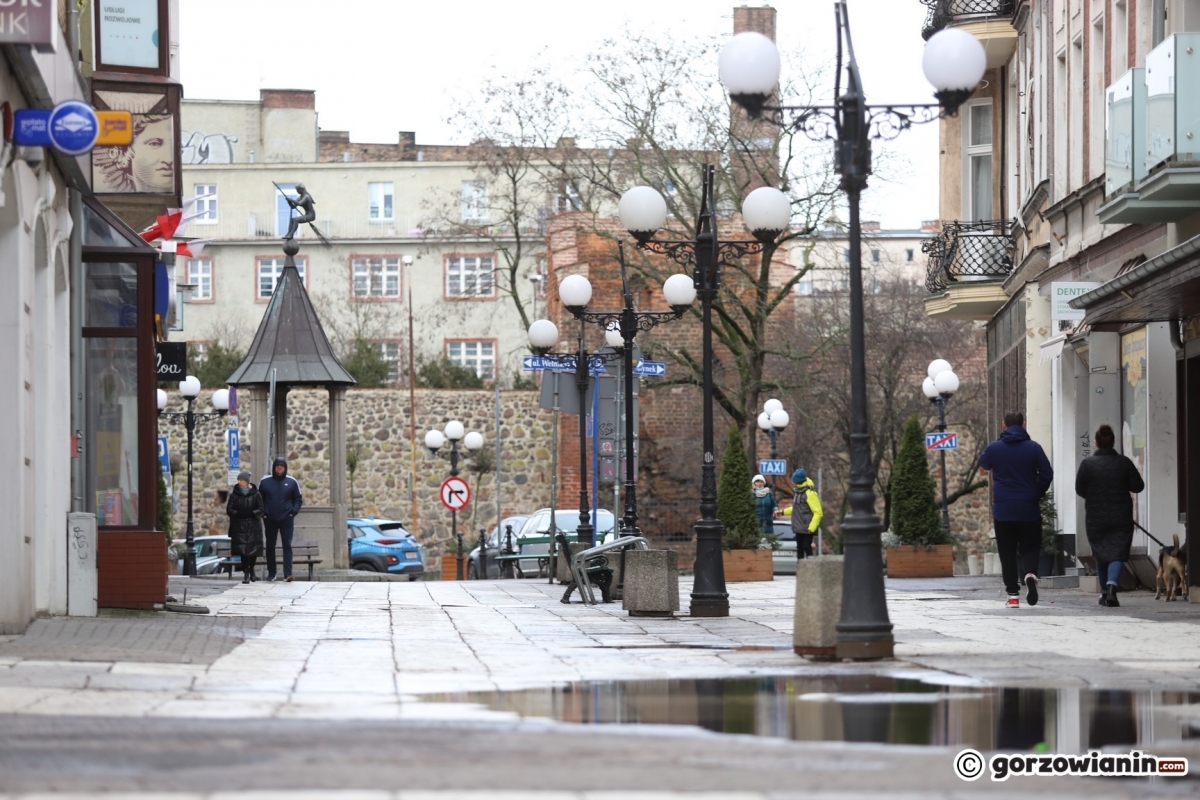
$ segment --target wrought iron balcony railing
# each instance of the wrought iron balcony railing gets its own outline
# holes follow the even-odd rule
[[[1011,17],[1015,10],[1016,0],[920,0],[929,9],[922,35],[926,40],[952,22],[1001,17],[1006,18]]]
[[[940,234],[922,243],[922,250],[928,257],[926,289],[931,293],[940,292],[955,284],[1001,280],[1013,270],[1013,221],[989,221],[971,222],[953,221],[944,223]]]

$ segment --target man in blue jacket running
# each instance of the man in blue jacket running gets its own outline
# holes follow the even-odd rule
[[[1025,417],[1017,411],[1005,414],[1002,432],[999,439],[989,444],[979,458],[980,468],[991,472],[992,508],[997,548],[1001,563],[1003,579],[1008,596],[1005,606],[1019,609],[1019,576],[1023,574],[1027,591],[1027,602],[1032,606],[1038,602],[1037,575],[1042,528],[1040,500],[1050,488],[1053,477],[1053,469],[1042,447],[1030,438],[1024,427]]]
[[[273,462],[272,474],[262,477],[258,488],[265,504],[266,562],[268,572],[267,581],[276,581],[276,561],[275,552],[277,536],[282,539],[284,581],[293,582],[293,548],[294,518],[303,505],[302,493],[297,481],[287,473],[287,462],[283,457],[276,457]]]

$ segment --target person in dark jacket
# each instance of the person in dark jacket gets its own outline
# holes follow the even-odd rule
[[[231,555],[240,557],[244,584],[257,580],[255,569],[256,562],[263,554],[263,535],[261,519],[266,515],[263,499],[257,488],[251,481],[251,473],[243,471],[238,474],[238,483],[229,494],[226,512],[230,518],[229,533],[231,544]]]
[[[1085,502],[1086,535],[1096,561],[1097,573],[1101,586],[1100,606],[1118,607],[1117,586],[1123,562],[1129,559],[1134,527],[1132,493],[1139,493],[1145,489],[1144,480],[1131,460],[1114,449],[1115,436],[1111,426],[1104,424],[1097,429],[1094,439],[1097,448],[1094,454],[1083,460],[1077,472],[1075,491]]]
[[[1035,606],[1038,600],[1037,584],[1042,522],[1039,501],[1048,491],[1053,479],[1053,469],[1042,447],[1030,438],[1024,427],[1025,417],[1017,411],[1005,415],[1001,436],[984,450],[979,459],[981,469],[991,472],[992,511],[996,541],[1009,608],[1019,608],[1019,576],[1024,575],[1028,603]]]
[[[769,536],[773,534],[773,521],[777,513],[778,506],[772,489],[768,487],[765,478],[761,475],[755,475],[752,480],[752,488],[755,499],[756,515],[762,536]]]
[[[294,527],[294,518],[302,508],[303,503],[302,494],[297,481],[288,474],[287,460],[278,456],[273,463],[271,475],[264,476],[259,485],[265,508],[266,545],[268,576],[269,581],[276,581],[276,564],[275,551],[277,538],[282,539],[284,581],[292,582],[293,555],[292,546]]]

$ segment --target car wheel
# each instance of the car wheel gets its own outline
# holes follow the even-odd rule
[[[377,568],[370,562],[358,562],[351,568],[357,571],[378,572]]]
[[[467,576],[467,580],[477,580],[478,578],[477,568],[475,563],[471,563],[468,565]]]
[[[420,575],[414,574],[413,575],[409,575],[408,578],[409,582],[413,582],[418,581],[421,577]]]

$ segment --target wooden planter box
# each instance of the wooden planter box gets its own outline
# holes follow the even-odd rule
[[[772,551],[768,549],[757,549],[753,550],[722,550],[724,575],[726,582],[769,581],[773,580],[773,566]]]
[[[899,578],[953,577],[953,545],[937,545],[930,548],[918,546],[900,546],[887,549],[887,577]]]
[[[457,555],[453,554],[443,554],[441,565],[441,580],[446,581],[452,581],[457,580],[457,569],[456,565]],[[463,562],[463,579],[465,580],[467,576],[467,565],[468,559],[465,553],[462,558]]]

